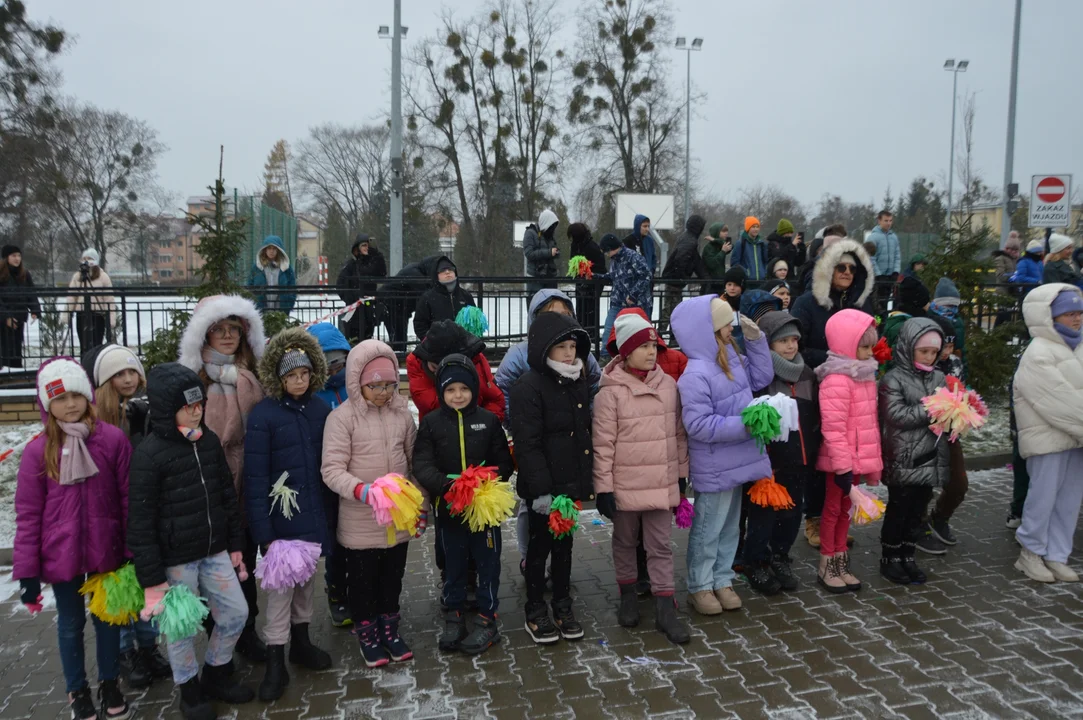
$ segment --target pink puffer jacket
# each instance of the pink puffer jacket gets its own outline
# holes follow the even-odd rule
[[[846,309],[837,313],[827,322],[826,331],[829,349],[845,358],[831,357],[816,370],[820,380],[819,394],[822,426],[822,441],[817,463],[817,470],[835,473],[851,472],[871,483],[879,481],[883,465],[877,408],[878,389],[875,374],[875,361],[869,360],[864,365],[855,360],[859,339],[875,321],[871,315],[854,309]]]
[[[593,472],[595,493],[611,492],[615,494],[617,509],[624,511],[668,510],[679,505],[678,478],[688,477],[688,444],[681,416],[681,404],[676,382],[657,366],[642,380],[626,372],[623,361],[614,360],[605,368],[600,384],[600,390],[594,401],[593,419],[594,461]]]
[[[355,498],[354,491],[358,484],[370,483],[387,473],[397,473],[412,480],[412,457],[416,434],[416,427],[404,397],[396,391],[387,405],[377,408],[363,398],[360,380],[363,369],[372,360],[381,356],[388,358],[398,367],[397,359],[389,346],[377,340],[366,340],[352,349],[348,355],[345,373],[348,399],[329,415],[324,432],[322,475],[324,483],[340,497],[337,534],[338,542],[344,547],[357,550],[387,548],[409,540],[411,535],[399,531],[389,544],[387,528],[376,523],[373,508]]]

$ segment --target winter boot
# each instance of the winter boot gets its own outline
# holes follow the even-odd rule
[[[1055,582],[1056,578],[1052,571],[1046,566],[1041,556],[1028,550],[1023,548],[1013,567],[1022,572],[1032,579],[1040,582],[1049,583]]]
[[[254,693],[250,688],[240,685],[231,676],[230,665],[214,666],[205,663],[201,680],[203,692],[211,698],[230,704],[243,704],[251,701],[254,697]]]
[[[401,616],[397,613],[382,615],[379,620],[381,642],[393,661],[400,662],[413,658],[413,653],[399,634],[399,627]]]
[[[213,705],[203,691],[200,680],[197,675],[179,686],[180,694],[179,709],[185,720],[217,720],[217,715]]]
[[[236,644],[235,651],[253,663],[261,663],[266,661],[266,646],[256,633],[254,624],[246,626]]]
[[[1077,572],[1064,563],[1045,559],[1044,564],[1059,582],[1079,582],[1080,578]]]
[[[170,664],[162,655],[157,644],[152,647],[141,649],[141,653],[145,664],[154,679],[164,679],[172,677],[172,670]]]
[[[619,586],[620,588],[620,603],[617,615],[618,622],[622,627],[631,628],[638,626],[640,618],[637,589],[635,584],[623,584]]]
[[[788,555],[783,555],[775,554],[772,558],[770,565],[771,570],[779,582],[782,590],[787,591],[793,591],[797,589],[799,584],[797,578],[792,569],[792,562]]]
[[[839,571],[840,577],[846,585],[848,590],[856,592],[862,589],[862,582],[852,574],[850,568],[850,556],[848,551],[835,556]]]
[[[561,635],[559,630],[550,617],[549,609],[544,602],[533,603],[527,603],[525,628],[533,641],[539,645],[546,645],[555,643],[560,639]]]
[[[275,701],[281,697],[290,680],[285,661],[285,647],[281,645],[267,645],[267,658],[264,677],[258,689],[258,696],[260,701],[267,702]]]
[[[880,572],[881,576],[896,584],[907,585],[911,583],[910,576],[906,571],[902,564],[902,557],[903,547],[899,545],[882,544],[882,556],[880,562]]]
[[[748,567],[746,577],[751,587],[758,592],[766,596],[771,596],[777,594],[781,589],[781,583],[770,571],[766,565],[757,562]]]
[[[447,652],[451,652],[459,650],[462,642],[468,635],[465,623],[465,619],[460,611],[448,611],[445,616],[445,629],[439,639],[439,650]]]
[[[656,629],[664,633],[671,642],[678,644],[684,644],[690,642],[690,635],[688,629],[678,619],[675,600],[672,596],[655,596],[655,615]]]
[[[145,661],[145,657],[141,650],[134,648],[121,653],[120,659],[120,671],[128,686],[133,689],[140,690],[151,686],[154,678],[152,673]]]
[[[126,720],[131,714],[130,706],[119,689],[119,685],[116,679],[102,681],[99,686],[98,695],[100,710],[100,719],[105,720]]]
[[[379,625],[377,621],[362,621],[357,624],[356,633],[359,643],[361,653],[366,666],[370,668],[380,667],[386,665],[390,662],[390,657],[380,642],[379,631]],[[441,638],[441,649],[443,649],[443,642]]]
[[[310,670],[319,671],[329,669],[332,665],[332,660],[329,654],[313,644],[309,637],[309,623],[300,623],[291,626],[291,635],[289,661],[295,664],[299,664]]]
[[[818,583],[826,590],[831,593],[837,594],[849,592],[849,588],[840,576],[839,567],[836,556],[821,555],[818,574]]]
[[[473,631],[460,643],[460,650],[469,655],[479,655],[495,644],[500,642],[501,638],[496,618],[478,614],[475,619]]]
[[[810,546],[814,548],[819,548],[821,543],[820,536],[820,518],[807,518],[805,524],[805,536]]]
[[[736,611],[741,609],[743,604],[741,599],[731,585],[726,587],[715,589],[713,593],[723,611]]]
[[[575,617],[572,607],[572,599],[569,597],[552,603],[552,609],[554,622],[558,629],[561,637],[566,640],[577,640],[583,638],[585,633],[582,626]]]
[[[328,597],[329,612],[331,618],[331,622],[334,627],[348,627],[353,624],[349,609],[344,603],[339,600]]]

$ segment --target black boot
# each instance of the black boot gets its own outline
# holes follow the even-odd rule
[[[205,664],[201,680],[203,692],[211,698],[230,704],[243,704],[251,701],[254,697],[254,692],[249,688],[238,684],[232,677],[229,665],[213,666]]]
[[[761,563],[754,563],[746,567],[746,577],[750,586],[755,590],[766,596],[776,595],[782,588],[781,581],[771,573],[769,566]]]
[[[901,560],[901,564],[903,569],[910,579],[910,584],[919,585],[927,583],[927,575],[916,565],[915,558],[915,544],[903,544],[903,554]]]
[[[619,624],[623,627],[630,628],[637,627],[640,621],[640,614],[638,606],[637,584],[622,584],[620,587],[620,604],[617,616]]]
[[[679,644],[689,643],[690,639],[689,631],[678,619],[675,602],[673,596],[655,596],[655,614],[656,628],[665,634],[670,641]]]
[[[328,669],[332,666],[332,660],[329,654],[313,644],[309,637],[309,623],[299,623],[291,626],[291,636],[289,658],[289,662],[301,665],[309,670],[320,671]]]
[[[203,691],[199,677],[197,675],[179,686],[180,694],[179,709],[185,720],[217,720],[217,715],[213,705]]]
[[[161,655],[161,651],[157,645],[147,648],[140,649],[145,664],[154,679],[163,679],[172,677],[172,669],[167,659]]]
[[[792,591],[797,589],[799,584],[796,576],[793,572],[791,558],[787,555],[775,554],[772,558],[770,565],[771,570],[779,582],[782,590],[787,591]]]
[[[911,582],[909,575],[902,566],[901,557],[902,546],[898,545],[893,545],[883,544],[882,549],[882,555],[880,563],[880,572],[881,576],[896,584],[909,585]]]
[[[235,647],[235,651],[251,662],[256,663],[261,663],[266,661],[267,653],[265,645],[256,632],[254,624],[245,627]]]
[[[285,649],[283,645],[267,645],[267,658],[264,677],[259,687],[258,694],[260,700],[264,702],[273,702],[281,697],[290,680],[285,661]]]
[[[120,671],[128,686],[133,689],[144,689],[151,686],[154,678],[152,672],[146,663],[144,654],[136,648],[121,653],[120,659]]]

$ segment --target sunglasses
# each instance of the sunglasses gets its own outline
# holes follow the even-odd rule
[[[847,274],[845,273],[853,274],[855,270],[856,266],[852,264],[845,263],[841,263],[835,266],[835,272],[842,274]]]

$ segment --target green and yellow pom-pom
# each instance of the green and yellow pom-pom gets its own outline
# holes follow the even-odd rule
[[[163,611],[152,619],[155,628],[166,637],[168,642],[174,642],[192,637],[201,629],[204,621],[209,614],[209,610],[204,600],[192,593],[187,585],[180,584],[169,587],[162,601]]]
[[[482,337],[487,332],[489,325],[487,318],[481,309],[475,306],[466,306],[460,310],[455,319],[455,323],[470,333],[478,337]]]
[[[138,618],[138,613],[143,608],[144,596],[142,588],[135,576],[134,566],[130,562],[115,572],[91,574],[78,591],[83,595],[89,597],[88,608],[93,616],[111,625],[125,626]]]
[[[781,416],[775,408],[766,403],[747,406],[741,414],[743,424],[755,440],[760,451],[764,452],[768,442],[781,435]]]

